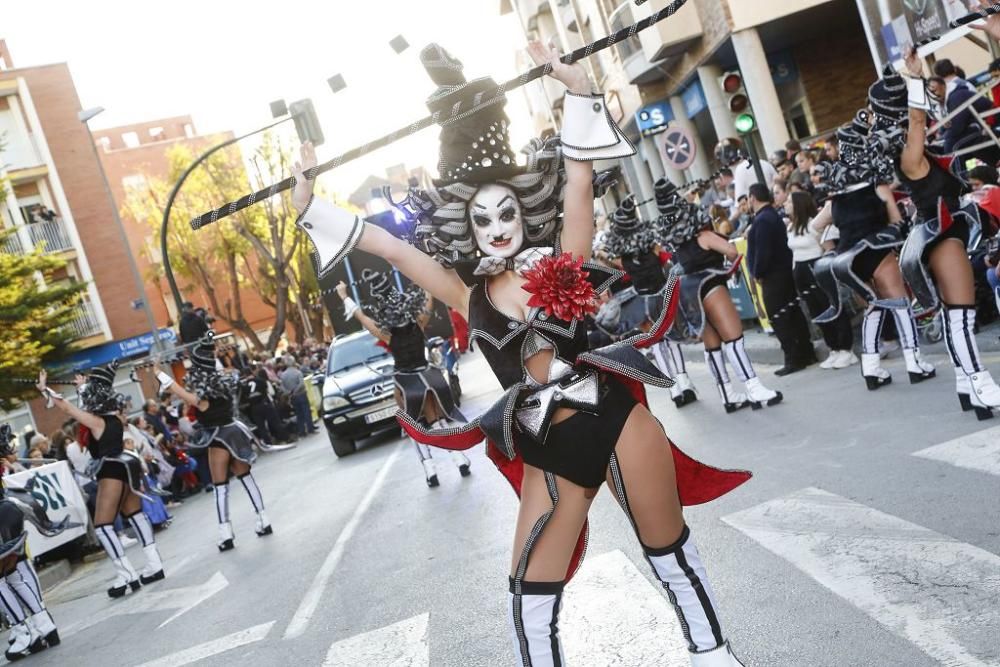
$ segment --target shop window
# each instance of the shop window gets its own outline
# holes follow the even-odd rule
[[[804,101],[800,101],[785,111],[785,119],[790,135],[797,140],[812,136],[815,132],[812,128],[812,124],[809,112]]]

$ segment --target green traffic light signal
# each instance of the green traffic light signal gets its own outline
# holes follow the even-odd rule
[[[748,113],[743,113],[736,117],[734,123],[737,131],[742,134],[746,134],[752,132],[755,128],[756,125],[754,116]]]

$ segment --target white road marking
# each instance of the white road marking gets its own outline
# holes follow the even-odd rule
[[[232,649],[262,640],[266,637],[275,621],[267,622],[214,640],[197,645],[155,660],[143,663],[137,667],[180,667],[228,651]]]
[[[659,665],[666,667],[682,667],[690,664],[689,654],[676,614],[663,593],[646,579],[628,557],[619,550],[593,557],[588,557],[580,571],[567,587],[560,622],[564,653],[568,664],[612,666]]]
[[[136,593],[129,593],[125,599],[115,601],[105,610],[61,630],[61,633],[65,638],[113,617],[125,615],[170,610],[176,610],[174,614],[161,623],[159,629],[227,587],[229,582],[220,572],[216,572],[212,577],[203,584],[173,589],[162,588],[164,583],[153,584]]]
[[[913,456],[939,461],[955,466],[1000,476],[1000,426],[977,432],[934,446],[913,453]]]
[[[381,488],[390,469],[399,455],[406,440],[399,442],[396,448],[383,464],[365,495],[357,506],[338,537],[333,547],[321,566],[284,633],[283,639],[293,639],[304,633],[322,597],[332,575],[339,564],[347,544],[360,523],[362,517]]]
[[[816,488],[808,488],[723,518],[723,520],[791,563],[895,633],[903,637],[946,666],[983,667],[1000,665],[1000,647],[996,641],[1000,618],[1000,557],[984,550]]]
[[[337,642],[332,645],[322,667],[356,667],[362,665],[377,665],[381,667],[426,667],[430,664],[428,641],[429,613],[424,613],[386,627],[357,635]]]

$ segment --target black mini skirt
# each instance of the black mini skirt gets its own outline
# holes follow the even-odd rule
[[[626,422],[637,402],[625,386],[615,379],[607,377],[604,381],[604,392],[598,407],[598,415],[580,411],[562,422],[550,424],[545,444],[539,444],[527,435],[515,429],[515,443],[525,463],[556,475],[585,488],[596,488],[605,482],[611,456]]]

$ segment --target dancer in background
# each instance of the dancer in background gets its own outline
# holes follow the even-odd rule
[[[86,445],[93,460],[92,466],[98,485],[94,517],[95,531],[99,540],[115,567],[117,576],[107,593],[112,599],[124,596],[128,590],[138,591],[142,585],[165,579],[165,575],[151,524],[141,509],[143,475],[140,460],[134,453],[124,449],[125,410],[126,398],[113,388],[117,364],[94,368],[86,378],[80,375],[76,377],[80,408],[46,386],[46,371],[40,371],[38,388],[49,401],[80,424],[79,442]],[[135,572],[114,529],[114,520],[119,513],[129,522],[143,546],[146,564],[141,572]]]
[[[181,387],[157,365],[155,369],[161,392],[169,392],[194,409],[197,420],[194,435],[188,443],[189,447],[207,449],[212,482],[214,489],[219,534],[218,551],[226,551],[235,548],[234,536],[229,510],[229,479],[232,474],[239,480],[246,492],[256,514],[255,532],[259,538],[273,533],[271,524],[266,515],[262,495],[250,468],[258,456],[254,450],[256,439],[248,427],[235,418],[236,382],[225,377],[217,370],[214,338],[215,334],[210,329],[191,350],[191,366],[185,378],[186,389]]]
[[[387,345],[394,359],[395,394],[397,403],[406,414],[432,428],[444,428],[467,421],[456,406],[450,385],[441,371],[429,365],[426,358],[426,338],[424,331],[430,316],[433,298],[418,286],[401,293],[394,288],[388,275],[366,269],[363,273],[363,281],[369,285],[371,301],[360,307],[347,294],[347,287],[342,281],[335,289],[344,303],[346,319],[354,317],[374,336]],[[426,445],[413,440],[428,486],[433,488],[440,484],[430,448]],[[471,463],[463,452],[451,451],[450,456],[463,478],[471,474]]]

